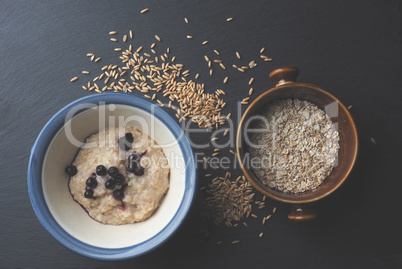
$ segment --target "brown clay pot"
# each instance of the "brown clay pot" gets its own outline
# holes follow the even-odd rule
[[[263,194],[275,200],[293,205],[292,210],[288,216],[290,220],[299,221],[314,219],[316,215],[311,209],[309,204],[325,197],[337,189],[346,179],[350,173],[355,163],[358,151],[358,136],[355,124],[347,108],[335,96],[323,89],[315,85],[295,82],[299,72],[297,68],[293,67],[284,67],[273,70],[270,74],[270,78],[276,83],[276,86],[260,95],[255,101],[251,103],[243,115],[238,128],[236,142],[237,156],[241,167],[246,177],[255,188]],[[313,191],[308,191],[299,194],[285,193],[269,187],[263,184],[250,169],[245,156],[247,149],[244,137],[246,131],[245,127],[247,120],[252,116],[258,114],[262,107],[268,106],[274,101],[287,98],[294,99],[305,100],[313,103],[326,112],[330,116],[332,121],[336,124],[340,139],[339,143],[340,147],[338,157],[338,161],[331,174],[326,178],[324,182]]]

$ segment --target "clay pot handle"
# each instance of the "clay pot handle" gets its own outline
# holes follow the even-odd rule
[[[293,205],[290,213],[288,216],[289,219],[293,221],[305,221],[314,219],[318,216],[317,215],[311,208],[311,206],[307,205]]]
[[[295,82],[297,77],[299,73],[299,70],[295,67],[281,67],[272,71],[269,76],[275,83],[277,87],[278,86],[284,84],[291,83]]]

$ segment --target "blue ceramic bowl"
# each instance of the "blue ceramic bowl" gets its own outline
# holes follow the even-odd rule
[[[77,100],[64,107],[51,118],[39,134],[32,148],[28,168],[28,190],[33,208],[41,224],[55,239],[71,250],[88,257],[104,260],[117,260],[135,257],[145,253],[161,245],[179,228],[188,213],[194,197],[196,186],[196,166],[193,152],[189,142],[177,122],[166,112],[158,106],[146,99],[132,94],[116,93],[103,93],[85,97]],[[170,163],[170,187],[160,207],[148,220],[138,223],[118,226],[101,224],[91,219],[78,203],[73,200],[68,188],[68,178],[63,169],[71,163],[81,144],[88,136],[105,128],[119,126],[127,122],[151,136],[162,148]]]

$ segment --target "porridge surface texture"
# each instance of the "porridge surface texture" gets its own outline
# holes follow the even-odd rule
[[[251,160],[258,160],[251,168],[257,176],[265,185],[284,192],[299,193],[316,189],[332,171],[337,161],[339,146],[339,135],[334,124],[326,113],[310,102],[293,99],[287,99],[274,102],[262,113],[262,119],[252,127],[263,130],[259,132],[255,132],[250,135],[249,151]]]
[[[77,174],[71,177],[69,183],[70,191],[73,197],[88,213],[93,219],[105,224],[121,225],[143,221],[150,217],[160,205],[169,187],[169,170],[168,162],[161,147],[151,138],[137,129],[129,126],[125,128],[113,128],[101,131],[88,137],[85,144],[80,149],[73,163],[77,168]],[[109,174],[101,175],[96,175],[96,167],[102,164],[107,169],[111,167],[116,167],[120,175],[124,176],[124,183],[115,185],[113,189],[105,187],[106,182],[114,179]],[[141,156],[139,163],[143,170],[143,175],[137,175],[128,171],[129,155]],[[89,188],[86,182],[89,177],[96,177],[97,185],[92,189],[93,197],[87,198],[83,195]],[[118,142],[120,138],[124,138],[127,133],[131,133],[133,139],[129,149],[122,149]],[[115,190],[121,190],[125,193],[123,199],[116,199]]]

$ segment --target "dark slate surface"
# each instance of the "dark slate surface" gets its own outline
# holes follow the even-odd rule
[[[402,181],[400,173],[402,145],[402,108],[401,1],[187,1],[2,1],[0,11],[0,110],[1,158],[0,167],[2,182],[0,190],[0,268],[230,268],[243,268],[250,265],[260,268],[402,268],[401,219],[400,213]],[[167,243],[153,252],[139,258],[116,262],[107,262],[92,260],[69,251],[50,236],[38,222],[29,202],[26,180],[26,171],[30,148],[39,132],[52,115],[66,104],[89,93],[81,90],[82,75],[79,83],[70,83],[69,79],[84,70],[97,71],[102,63],[118,63],[118,54],[112,50],[117,45],[108,41],[110,29],[126,33],[130,28],[135,31],[135,45],[151,45],[155,33],[163,37],[162,48],[169,46],[179,62],[184,63],[193,75],[199,72],[208,89],[222,88],[229,92],[225,99],[229,104],[226,111],[235,111],[237,101],[246,95],[248,78],[256,77],[255,92],[259,94],[273,86],[267,75],[276,67],[293,64],[301,70],[299,81],[313,83],[326,88],[337,96],[347,105],[353,104],[352,112],[358,128],[360,141],[359,159],[352,175],[338,191],[318,204],[319,219],[310,223],[293,223],[287,220],[288,206],[269,201],[267,211],[278,205],[278,213],[263,227],[259,221],[249,220],[250,228],[211,228],[209,237],[204,238],[200,216],[200,196],[196,201],[185,224]],[[239,50],[246,62],[258,58],[258,52],[263,45],[267,48],[267,54],[275,59],[272,63],[260,63],[252,72],[241,74],[230,68],[226,72],[216,67],[214,76],[210,77],[203,58],[204,53],[213,57],[212,49],[218,49],[227,66],[236,61],[234,52]],[[90,63],[85,55],[89,51],[103,57],[99,64]],[[201,133],[193,137],[196,142],[206,141]],[[222,81],[226,74],[230,76],[230,83],[223,86]],[[143,16],[138,12],[146,7],[151,10]],[[232,246],[229,242],[236,239],[242,240],[240,244]],[[209,46],[200,46],[203,40],[209,40]],[[185,35],[194,35],[194,40],[186,40]],[[227,23],[226,17],[235,17],[234,21]],[[183,17],[189,17],[190,24],[185,24]],[[264,238],[257,238],[260,231],[264,231]],[[376,138],[376,145],[370,142],[370,137]],[[223,240],[224,244],[216,246],[217,240]]]

